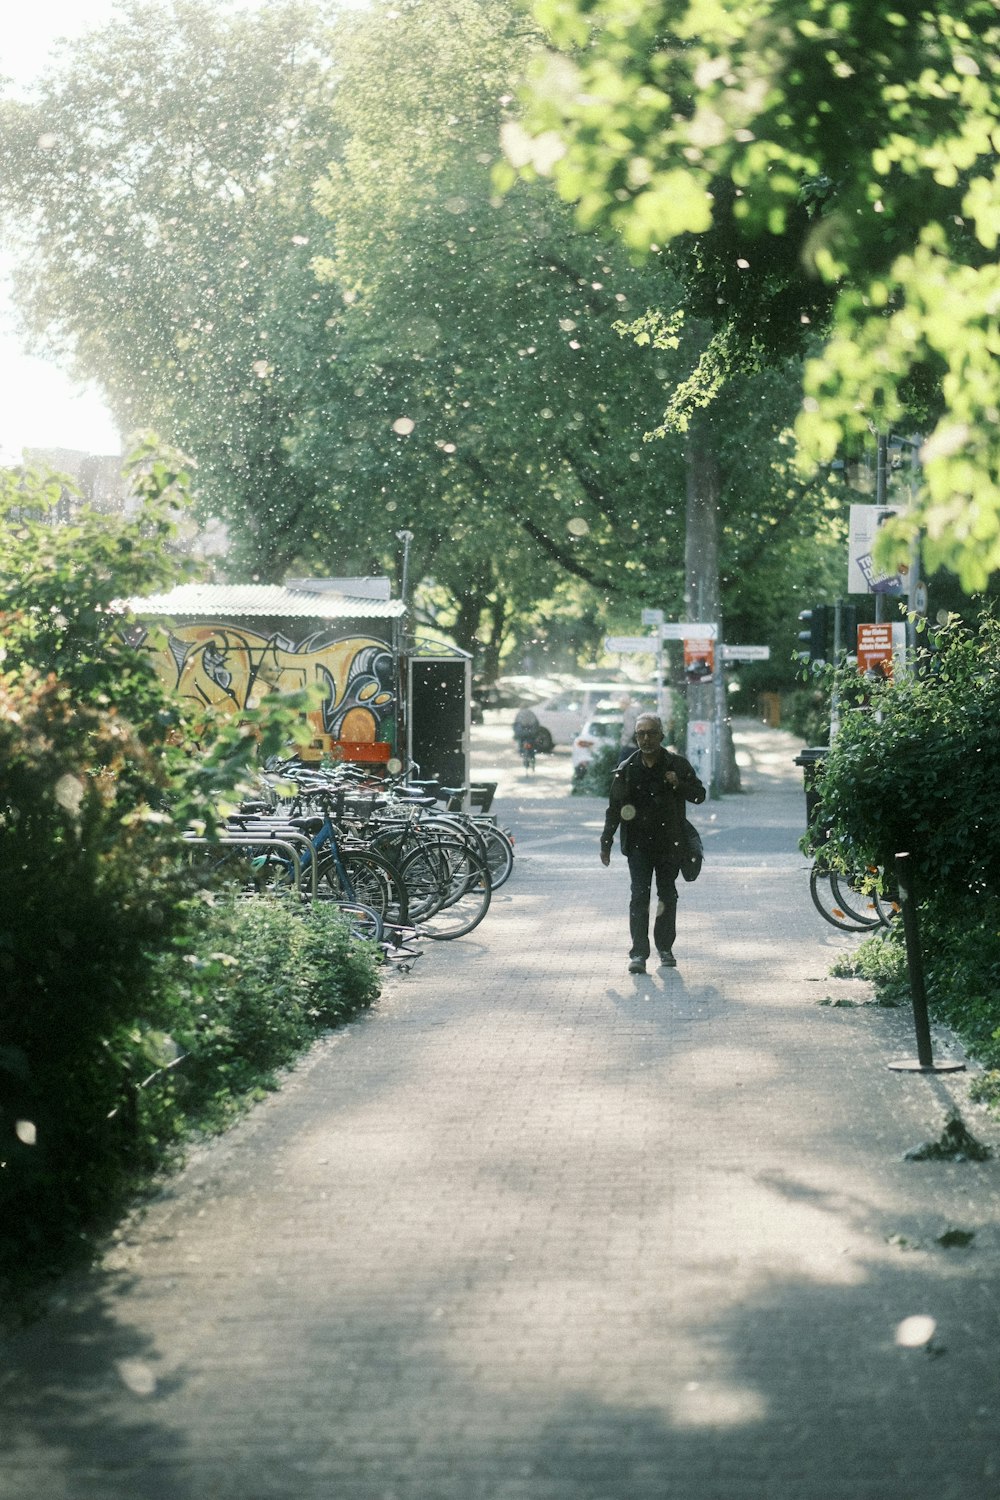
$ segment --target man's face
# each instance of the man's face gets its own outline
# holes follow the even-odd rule
[[[662,740],[662,731],[656,723],[647,719],[639,719],[636,725],[635,734],[638,745],[641,751],[648,753],[655,751],[659,746]]]

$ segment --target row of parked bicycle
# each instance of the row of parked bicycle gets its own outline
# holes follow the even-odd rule
[[[251,896],[265,892],[291,892],[301,902],[330,901],[340,906],[358,935],[381,944],[386,956],[403,964],[415,954],[415,939],[453,940],[472,932],[488,913],[493,893],[511,877],[514,855],[512,837],[488,811],[495,787],[490,783],[473,790],[478,807],[469,812],[470,790],[399,776],[373,781],[362,768],[346,764],[330,768],[309,768],[294,760],[272,765],[261,775],[257,794],[228,816],[216,839],[190,838],[207,878]]]

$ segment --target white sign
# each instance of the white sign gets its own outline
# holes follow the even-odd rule
[[[899,573],[886,574],[874,561],[873,552],[879,529],[883,522],[905,511],[905,507],[892,505],[880,506],[851,504],[850,508],[849,531],[848,594],[882,594],[899,595],[907,592],[908,568],[902,568]]]
[[[717,639],[717,625],[713,623],[683,622],[669,622],[660,625],[660,635],[663,640],[682,640],[690,638],[698,638],[713,641]]]
[[[770,659],[770,646],[762,645],[749,645],[745,646],[733,645],[723,645],[723,659],[727,661],[765,661]]]
[[[664,613],[663,609],[649,608],[642,609],[641,622],[644,626],[655,625],[653,626],[662,625],[664,618]]]
[[[609,654],[638,653],[646,652],[656,654],[658,647],[658,637],[642,637],[608,636],[604,642],[605,649]]]

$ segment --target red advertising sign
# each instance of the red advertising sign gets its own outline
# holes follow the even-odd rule
[[[684,669],[685,679],[690,683],[708,682],[714,676],[715,653],[715,644],[713,639],[697,637],[685,637],[683,642],[684,654]]]
[[[863,673],[874,672],[884,677],[892,677],[893,652],[894,644],[892,623],[863,623],[858,625],[857,655],[858,669]]]

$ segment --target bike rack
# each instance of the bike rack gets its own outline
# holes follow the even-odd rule
[[[213,838],[187,833],[183,834],[184,841],[193,845],[209,847],[234,846],[280,849],[288,855],[292,864],[296,890],[303,901],[307,898],[302,883],[303,858],[299,851],[304,847],[310,870],[310,883],[309,898],[315,899],[317,892],[317,871],[318,865],[311,842],[306,836],[295,831],[283,831],[279,833],[222,833]]]

